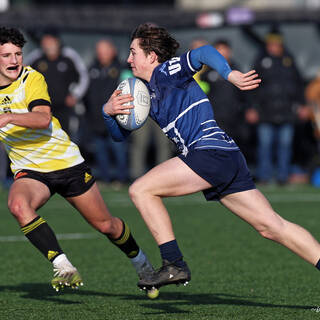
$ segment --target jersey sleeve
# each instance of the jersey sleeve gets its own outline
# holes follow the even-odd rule
[[[189,58],[190,64],[196,69],[201,69],[202,65],[204,64],[210,67],[215,70],[226,80],[231,70],[231,69],[226,59],[213,47],[209,45],[206,45],[190,51]]]
[[[189,51],[179,57],[174,57],[160,65],[157,70],[158,70],[157,74],[158,82],[168,85],[180,86],[187,82],[201,69],[203,65],[207,65],[218,72],[226,80],[228,76],[231,71],[232,71],[226,59],[213,47],[208,45]]]
[[[48,92],[47,84],[43,76],[43,75],[36,71],[33,71],[27,75],[27,78],[23,80],[26,81],[26,101],[28,108],[30,112],[34,107],[42,105],[50,106],[51,108],[51,100],[49,95]]]
[[[119,125],[115,119],[115,118],[110,116],[104,112],[103,107],[102,108],[102,113],[106,127],[111,136],[114,141],[119,142],[123,141],[130,135],[131,131],[129,131],[119,126]]]

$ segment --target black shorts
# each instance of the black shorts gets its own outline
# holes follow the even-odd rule
[[[251,175],[247,166],[246,161],[241,151],[228,151],[213,149],[206,149],[204,150],[193,150],[188,153],[187,156],[179,155],[179,158],[185,162],[193,171],[212,185],[212,187],[203,191],[206,200],[220,200],[222,196],[234,193],[248,190],[256,188]]]
[[[51,195],[56,193],[60,194],[64,198],[68,197],[72,197],[80,195],[84,193],[91,188],[95,181],[94,177],[92,176],[90,168],[86,165],[85,161],[75,166],[60,170],[44,173],[26,169],[21,170],[16,173],[14,178],[15,180],[24,178],[28,178],[32,179],[37,180],[43,183],[49,188]]]

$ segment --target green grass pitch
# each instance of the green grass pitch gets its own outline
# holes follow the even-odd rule
[[[79,270],[84,280],[84,286],[77,290],[65,290],[57,294],[49,285],[52,275],[51,264],[23,238],[18,226],[6,207],[7,193],[0,192],[1,207],[0,242],[0,319],[59,319],[94,320],[169,319],[175,320],[234,319],[238,320],[263,319],[277,320],[320,319],[319,271],[276,243],[263,239],[250,226],[230,213],[219,204],[206,202],[201,194],[165,200],[171,215],[178,242],[192,271],[192,280],[188,286],[168,286],[162,288],[158,299],[150,300],[136,287],[137,277],[128,259],[101,235],[94,231],[66,201],[55,195],[39,212],[48,222],[59,237],[61,245],[71,261]],[[320,240],[320,190],[305,186],[300,187],[270,188],[262,190],[269,199],[276,211],[286,218],[307,228],[316,238]],[[161,264],[158,249],[138,213],[128,198],[127,190],[116,191],[103,189],[102,193],[112,213],[125,219],[130,226],[136,239],[157,268]]]

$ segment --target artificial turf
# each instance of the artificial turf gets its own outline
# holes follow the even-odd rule
[[[171,319],[175,320],[234,319],[240,320],[259,319],[303,320],[320,318],[319,278],[320,274],[318,270],[276,243],[263,239],[247,224],[233,215],[218,203],[207,203],[201,194],[165,200],[171,216],[179,245],[192,272],[192,280],[188,286],[164,286],[158,299],[150,300],[136,287],[137,277],[128,259],[103,236],[94,231],[66,201],[55,195],[39,212],[59,236],[61,245],[71,261],[78,268],[84,280],[84,286],[77,290],[65,290],[57,294],[49,285],[52,275],[51,264],[25,240],[6,206],[6,191],[0,194],[1,207],[0,242],[1,259],[0,268],[0,319],[65,319],[88,320]],[[320,241],[320,190],[309,186],[273,188],[263,190],[275,209],[284,217],[305,227]],[[119,191],[103,188],[102,193],[112,213],[125,219],[130,226],[136,239],[157,268],[161,264],[158,249],[138,213],[130,201],[125,188]]]

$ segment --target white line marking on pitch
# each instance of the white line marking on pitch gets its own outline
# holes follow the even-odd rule
[[[68,233],[66,234],[58,234],[56,235],[59,240],[72,240],[91,239],[98,238],[99,234],[89,233]],[[26,237],[24,236],[0,236],[0,242],[16,242],[27,241]]]

